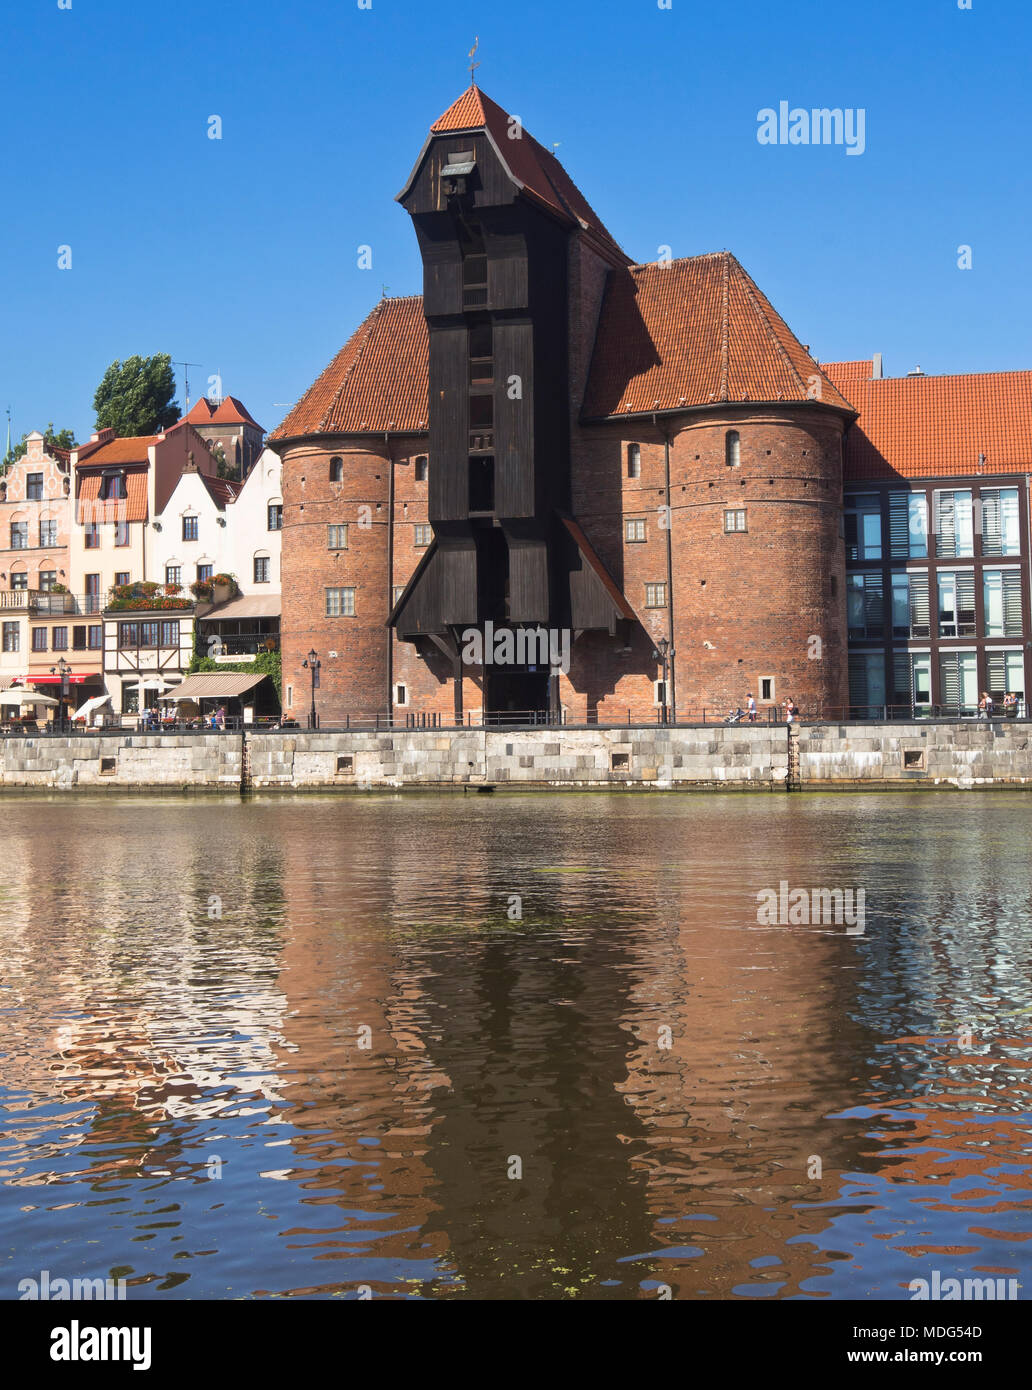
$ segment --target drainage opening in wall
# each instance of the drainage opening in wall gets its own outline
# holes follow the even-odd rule
[[[104,776],[113,776],[116,771],[116,757],[101,757],[100,762],[99,775]]]
[[[615,752],[611,754],[611,770],[629,769],[629,754],[625,752]]]
[[[354,760],[352,755],[342,755],[337,757],[336,764],[336,768],[337,774],[349,774],[354,772]]]
[[[922,749],[916,749],[912,750],[903,750],[902,759],[902,766],[904,770],[918,771],[922,771],[926,770],[926,751]]]

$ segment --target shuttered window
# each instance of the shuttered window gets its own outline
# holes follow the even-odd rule
[[[940,571],[938,575],[938,631],[940,637],[950,638],[975,635],[976,626],[975,607],[975,579],[973,571]]]
[[[931,704],[931,658],[929,652],[894,651],[893,656],[893,704],[902,706]]]
[[[849,638],[882,637],[884,625],[884,600],[883,581],[881,573],[869,574],[851,574],[847,576],[847,600],[848,632]]]
[[[896,572],[891,575],[892,593],[892,636],[904,638],[926,638],[930,636],[929,578],[927,572]]]
[[[947,558],[969,557],[973,555],[973,522],[972,495],[970,490],[936,492],[935,497],[935,515],[936,555]]]
[[[1018,492],[1016,488],[981,489],[980,498],[982,541],[982,553],[987,556],[1017,555],[1020,550]]]
[[[1017,569],[1002,570],[987,570],[983,571],[985,623],[985,637],[1022,636],[1021,572]]]
[[[880,501],[878,493],[853,495],[846,498],[844,508],[844,526],[847,562],[855,562],[882,558]]]
[[[890,554],[892,559],[923,558],[927,557],[927,505],[925,496],[921,493],[906,491],[893,491],[889,495]]]
[[[851,713],[856,717],[876,717],[881,714],[885,701],[885,672],[884,657],[881,652],[869,653],[849,653],[849,694]]]
[[[927,573],[909,573],[911,637],[917,638],[928,637],[930,632],[929,582]]]
[[[987,653],[987,689],[997,703],[1002,704],[1003,698],[1008,692],[1023,697],[1024,693],[1024,660],[1022,650],[1015,651],[991,651]]]
[[[940,652],[940,705],[946,712],[969,713],[977,709],[978,703],[977,672],[977,658],[975,652]]]

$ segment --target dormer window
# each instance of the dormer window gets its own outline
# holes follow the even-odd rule
[[[102,473],[99,500],[120,500],[127,498],[126,476],[123,470],[106,470]]]
[[[441,188],[445,196],[462,196],[467,192],[467,179],[475,167],[475,151],[448,152],[446,163],[441,172]]]

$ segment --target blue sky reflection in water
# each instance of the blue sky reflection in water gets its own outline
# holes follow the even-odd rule
[[[1032,998],[1032,803],[1023,793],[847,796],[558,795],[190,800],[16,796],[5,807],[0,898],[0,1294],[15,1298],[21,1278],[126,1275],[129,1298],[354,1297],[360,1284],[385,1297],[653,1299],[665,1283],[677,1298],[865,1298],[907,1301],[914,1277],[1017,1277],[1027,1297],[1032,1220],[1029,1155]],[[756,925],[758,891],[790,886],[866,889],[866,929]]]

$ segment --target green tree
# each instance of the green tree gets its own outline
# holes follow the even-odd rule
[[[147,358],[133,356],[122,362],[116,360],[107,369],[94,397],[97,430],[110,427],[121,437],[155,434],[168,428],[180,418],[180,410],[175,401],[175,384],[170,354],[156,354]]]
[[[44,431],[45,444],[64,450],[70,450],[76,448],[76,442],[73,431],[67,428],[55,432],[51,421]],[[24,456],[27,451],[27,434],[23,434],[21,442],[13,446],[0,462],[0,466],[5,470],[19,459]]]

